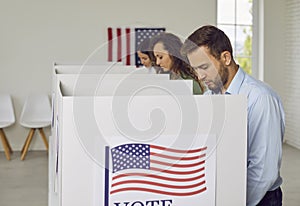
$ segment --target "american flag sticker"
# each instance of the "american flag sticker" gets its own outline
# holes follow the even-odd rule
[[[135,195],[139,194],[140,197],[164,197],[181,199],[185,199],[189,198],[194,201],[198,200],[202,198],[207,201],[207,197],[210,196],[210,201],[214,203],[214,195],[215,191],[214,184],[214,175],[210,174],[208,175],[212,182],[208,184],[206,167],[207,163],[209,150],[208,146],[203,146],[185,150],[176,148],[171,148],[153,144],[128,143],[115,146],[111,148],[107,148],[106,155],[106,162],[110,164],[106,167],[110,169],[106,182],[106,192],[107,203],[109,202],[109,198],[118,199],[118,197],[126,197],[128,201],[128,194]],[[215,157],[209,160],[215,164]]]

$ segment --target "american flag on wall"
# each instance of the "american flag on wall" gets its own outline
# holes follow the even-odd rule
[[[146,38],[150,38],[162,32],[165,32],[165,28],[133,28],[129,27],[123,28],[120,27],[116,28],[109,27],[107,30],[108,42],[108,61],[119,62],[123,62],[124,65],[134,65],[138,66],[141,65],[138,57],[136,53],[136,49],[139,44]]]
[[[182,150],[163,147],[155,145],[145,144],[125,144],[114,147],[110,150],[112,161],[112,173],[110,189],[110,195],[128,191],[134,191],[152,193],[170,196],[190,196],[197,195],[206,191],[205,168],[206,151],[207,147],[198,148],[189,150]]]

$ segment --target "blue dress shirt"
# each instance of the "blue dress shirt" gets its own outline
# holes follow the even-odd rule
[[[240,68],[239,68],[228,88],[225,94],[234,94],[245,95],[247,98],[247,114],[248,112],[247,123],[247,206],[256,206],[268,191],[272,191],[278,188],[282,183],[282,179],[279,172],[281,164],[282,152],[282,144],[285,127],[285,120],[283,107],[279,96],[274,92],[270,86],[248,75]],[[207,94],[211,94],[211,92],[207,92]]]

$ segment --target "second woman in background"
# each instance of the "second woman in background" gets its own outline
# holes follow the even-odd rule
[[[164,73],[170,73],[170,79],[193,79],[193,94],[203,94],[205,88],[198,78],[194,71],[189,65],[187,59],[181,55],[180,50],[183,44],[181,40],[175,35],[170,33],[161,33],[160,35],[156,36],[151,39],[151,49],[153,53],[156,60],[156,64],[161,67]]]
[[[159,69],[156,65],[155,63],[155,59],[151,50],[150,44],[150,40],[151,39],[147,38],[140,43],[137,49],[137,54],[139,58],[141,63],[143,66],[143,68],[147,69],[149,74],[154,74],[159,73]]]

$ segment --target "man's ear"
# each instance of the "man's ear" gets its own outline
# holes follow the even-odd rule
[[[221,53],[221,60],[223,64],[223,65],[228,66],[231,64],[232,58],[230,52],[226,51],[225,51]]]

